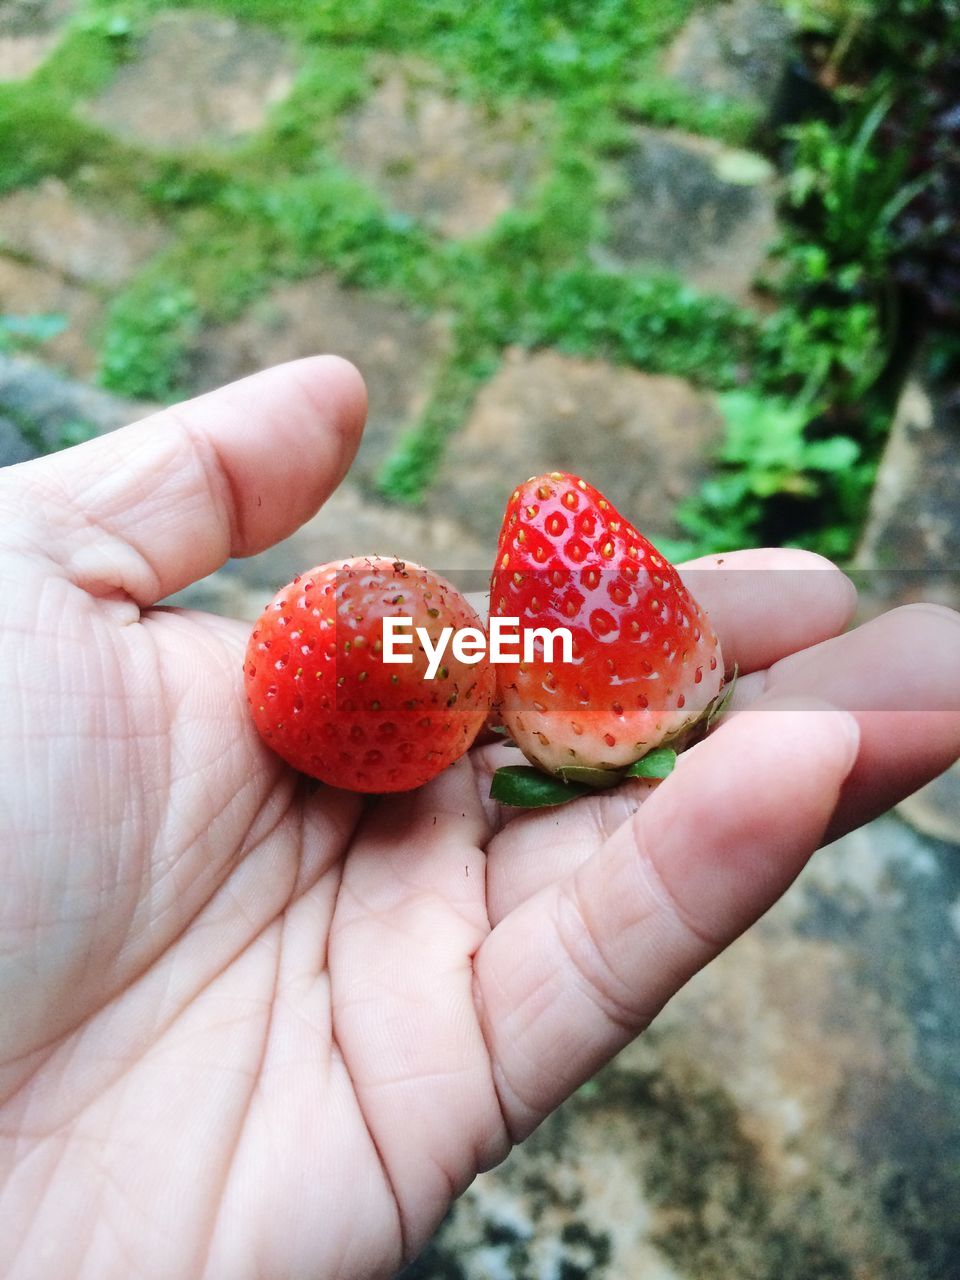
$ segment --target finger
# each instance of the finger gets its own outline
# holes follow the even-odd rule
[[[772,904],[789,885],[821,840],[857,751],[857,725],[851,716],[823,706],[814,711],[787,706],[739,716],[691,753],[685,770],[676,772],[577,872],[535,895],[497,925],[477,954],[476,971],[484,1026],[502,1106],[515,1139],[523,1137],[554,1107],[641,1030],[674,992]]]
[[[778,662],[770,671],[750,674],[737,684],[730,715],[749,707],[758,710],[785,697],[818,705],[823,702],[855,712],[860,728],[862,750],[842,790],[837,811],[825,838],[831,840],[877,816],[942,772],[960,755],[960,615],[940,607],[919,605],[893,611],[845,635]],[[623,821],[625,807],[635,808],[646,797],[636,782],[555,810],[525,813],[508,824],[493,840],[488,851],[488,896],[491,919],[494,923],[526,899],[586,861],[612,827]],[[679,758],[677,770],[686,767],[687,753]]]
[[[160,413],[139,423],[70,450],[11,469],[7,474],[7,500],[15,502],[30,544],[59,565],[71,580],[98,597],[130,597],[140,606],[148,606],[218,568],[230,556],[249,556],[282,539],[308,519],[343,477],[353,457],[365,416],[366,396],[362,381],[353,366],[335,356],[322,356],[281,365]]]
[[[790,549],[756,549],[704,557],[677,567],[686,586],[707,613],[720,639],[728,674],[735,665],[742,673],[764,669],[784,656],[839,634],[850,622],[856,607],[857,592],[851,580],[827,559],[809,552]]]
[[[609,792],[590,794],[559,807],[525,811],[510,817],[487,848],[487,878],[488,912],[491,925],[495,925],[517,907],[547,886],[559,882],[587,861],[660,785],[650,780],[634,779],[621,784]]]
[[[737,684],[731,713],[750,706],[755,712],[779,698],[824,700],[855,713],[860,726],[861,747],[857,762],[845,784],[828,838],[834,838],[880,814],[945,770],[960,754],[960,614],[941,606],[919,604],[893,610],[842,636],[778,662],[767,673],[758,673]]]
[[[630,779],[607,792],[592,793],[561,806],[538,809],[524,809],[500,804],[489,797],[493,772],[506,765],[524,764],[524,758],[518,749],[497,741],[472,750],[471,757],[481,798],[493,835],[487,846],[486,872],[488,917],[494,926],[510,911],[542,888],[561,879],[585,862],[659,784],[651,780]]]

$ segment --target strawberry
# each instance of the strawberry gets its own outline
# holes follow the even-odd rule
[[[249,641],[244,666],[247,695],[255,725],[268,745],[295,768],[334,786],[359,792],[393,792],[417,788],[465,753],[488,715],[494,690],[494,674],[486,653],[484,625],[456,587],[425,567],[388,558],[372,557],[321,566],[295,578],[275,596],[257,621]],[[448,642],[440,654],[443,629],[476,628],[483,642],[472,664]],[[407,664],[385,662],[385,619],[409,618],[422,635],[408,629],[399,632],[395,652],[413,659]]]
[[[491,585],[491,617],[519,617],[521,635],[533,627],[568,628],[572,636],[572,661],[562,661],[559,645],[548,662],[542,638],[534,642],[534,662],[497,666],[499,709],[507,729],[524,754],[541,770],[581,784],[601,786],[614,784],[637,761],[667,744],[679,747],[716,709],[724,678],[719,641],[701,607],[690,596],[675,569],[598,491],[574,475],[553,473],[531,479],[515,490],[506,508]]]

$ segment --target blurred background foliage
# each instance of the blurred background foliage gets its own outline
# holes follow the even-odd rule
[[[457,0],[325,0],[293,6],[286,0],[209,0],[207,6],[275,29],[292,39],[303,59],[293,90],[254,137],[228,151],[150,152],[110,136],[75,109],[128,59],[155,12],[179,6],[160,0],[94,0],[79,7],[54,55],[26,82],[0,85],[0,193],[56,175],[67,180],[95,164],[100,190],[130,212],[160,216],[176,235],[114,298],[100,343],[99,382],[127,396],[171,401],[185,390],[192,341],[204,326],[226,322],[277,283],[332,268],[344,283],[387,290],[414,306],[451,317],[452,346],[427,406],[395,443],[376,480],[386,500],[421,503],[446,446],[508,346],[544,346],[686,377],[716,393],[727,431],[713,474],[677,514],[687,538],[667,548],[674,555],[769,542],[808,546],[843,559],[855,544],[899,388],[922,339],[942,372],[957,367],[960,302],[960,0],[780,0],[796,29],[791,88],[769,118],[747,105],[665,79],[658,60],[664,46],[697,7],[694,0],[507,0],[464,6]],[[521,102],[549,102],[552,121],[547,172],[522,203],[482,235],[448,240],[389,208],[339,160],[331,143],[337,119],[368,92],[370,60],[385,53],[413,55],[437,66],[457,94],[502,112]],[[635,122],[673,126],[765,153],[783,175],[780,227],[761,311],[701,293],[670,274],[604,270],[589,252],[603,224],[602,161],[623,146]],[[7,317],[0,326],[0,348],[35,347],[57,327],[56,317]]]

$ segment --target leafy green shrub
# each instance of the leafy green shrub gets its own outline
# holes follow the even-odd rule
[[[883,98],[837,125],[814,120],[785,131],[792,145],[782,213],[786,231],[773,250],[779,268],[771,287],[779,306],[765,321],[760,346],[762,361],[757,371],[761,385],[818,409],[857,405],[878,383],[887,368],[897,339],[898,301],[891,274],[903,240],[896,227],[897,218],[922,188],[924,180],[907,180],[908,156],[903,148],[883,148],[878,134],[890,110],[890,98]]]
[[[851,516],[864,498],[872,472],[862,463],[860,443],[841,433],[817,437],[817,424],[808,405],[746,391],[731,391],[717,397],[725,423],[725,436],[718,458],[720,469],[678,513],[681,524],[695,539],[698,551],[707,552],[766,543],[809,545],[834,556],[850,552]]]
[[[798,223],[825,249],[834,265],[856,263],[866,275],[876,274],[888,267],[900,244],[895,225],[897,217],[924,187],[927,177],[907,181],[910,154],[907,146],[881,147],[878,133],[891,108],[891,100],[885,96],[844,127],[836,130],[823,121],[808,121],[785,132],[796,148],[787,182],[788,199]]]
[[[875,300],[860,300],[852,290],[845,294],[839,290],[828,302],[818,303],[810,293],[793,300],[787,299],[766,321],[760,343],[764,364],[758,372],[761,383],[779,391],[790,389],[803,404],[857,404],[878,381],[888,361],[892,335],[884,330],[882,314]]]

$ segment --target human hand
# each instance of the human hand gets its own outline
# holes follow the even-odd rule
[[[490,772],[510,749],[483,745],[420,791],[373,802],[295,776],[260,743],[247,714],[241,672],[247,625],[154,604],[234,555],[250,555],[287,535],[313,512],[346,472],[360,432],[365,397],[355,370],[321,357],[277,368],[115,434],[0,474],[0,1269],[8,1278],[388,1276],[424,1244],[452,1198],[648,1023],[667,999],[784,891],[817,845],[881,811],[946,767],[960,752],[960,617],[929,605],[897,611],[841,637],[854,607],[851,584],[823,561],[799,552],[742,552],[684,569],[741,675],[732,715],[657,787],[638,781],[553,811],[504,813],[486,799]]]

